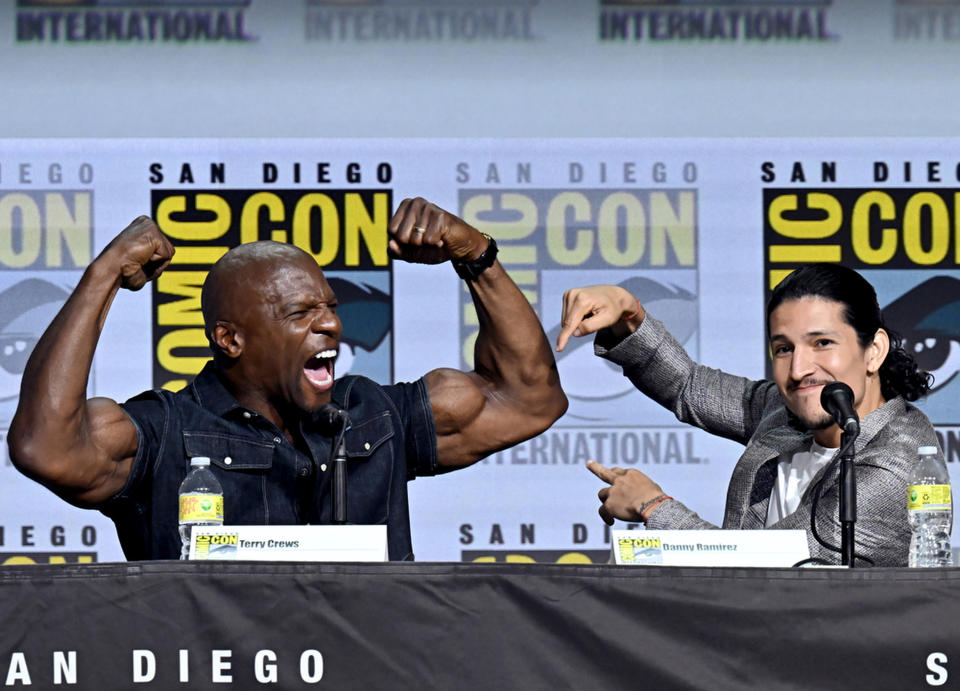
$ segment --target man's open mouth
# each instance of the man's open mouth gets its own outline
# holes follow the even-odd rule
[[[306,377],[314,387],[320,390],[327,390],[332,386],[334,378],[334,365],[337,355],[337,349],[327,349],[319,352],[308,359],[304,366],[304,373]]]

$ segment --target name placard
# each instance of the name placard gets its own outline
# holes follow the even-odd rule
[[[191,539],[189,560],[224,560],[382,562],[388,559],[386,525],[232,525],[215,527],[207,526],[194,528]]]
[[[684,566],[789,567],[810,556],[805,530],[615,530],[611,532],[613,562],[617,564]]]

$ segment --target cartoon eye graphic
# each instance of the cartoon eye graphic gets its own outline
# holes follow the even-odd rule
[[[933,375],[935,379],[931,392],[945,387],[960,370],[960,280],[949,276],[935,276],[918,285],[888,305],[883,311],[884,317],[889,326],[901,335],[904,349],[916,359],[919,366]]]
[[[27,334],[12,334],[2,333],[0,337],[0,368],[11,374],[22,374],[29,356],[39,339],[35,335]]]
[[[934,376],[934,390],[944,387],[960,370],[960,341],[945,334],[935,332],[927,333],[917,332],[914,336],[917,340],[912,342],[904,338],[903,343],[904,349],[915,358],[920,368],[927,371]]]
[[[336,295],[339,303],[337,311],[343,325],[337,362],[337,377],[342,376],[348,373],[353,362],[358,348],[371,352],[377,349],[390,332],[392,322],[391,301],[389,295],[369,285],[356,283],[337,277],[329,277],[328,282]]]
[[[12,401],[18,397],[21,377],[28,359],[41,334],[53,320],[69,295],[68,291],[45,280],[30,278],[17,282],[0,293],[0,403]],[[2,418],[4,409],[0,408],[0,418]]]

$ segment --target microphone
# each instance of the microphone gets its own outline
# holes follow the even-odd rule
[[[313,416],[318,426],[323,433],[330,435],[338,434],[351,424],[348,413],[337,405],[332,403],[324,404]]]
[[[322,406],[316,413],[314,417],[323,433],[335,436],[334,445],[333,470],[331,489],[331,519],[334,524],[343,525],[347,523],[347,488],[346,465],[347,454],[344,439],[346,431],[350,425],[350,418],[347,412],[333,403],[329,403]]]
[[[854,398],[852,390],[847,384],[837,381],[824,386],[821,393],[820,402],[825,411],[829,413],[835,421],[845,433],[856,435],[860,430],[858,415],[854,409],[853,402]]]

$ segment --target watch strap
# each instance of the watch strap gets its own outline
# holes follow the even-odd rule
[[[456,272],[461,279],[469,281],[474,281],[488,268],[493,264],[496,259],[498,252],[498,248],[495,240],[490,236],[484,233],[483,235],[488,239],[488,244],[483,253],[473,260],[463,261],[454,261],[453,265]]]

